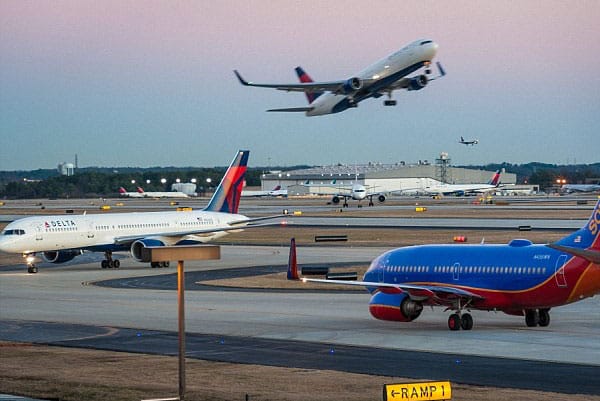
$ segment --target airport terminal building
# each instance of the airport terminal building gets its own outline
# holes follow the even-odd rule
[[[439,164],[431,164],[425,161],[414,164],[397,163],[391,164],[371,163],[360,165],[347,165],[341,164],[281,172],[273,172],[262,174],[261,179],[262,190],[269,190],[279,185],[283,188],[287,188],[289,195],[303,195],[311,192],[332,193],[336,191],[335,186],[350,185],[357,182],[376,191],[408,191],[434,185],[436,181],[446,182],[452,184],[470,184],[487,183],[492,177],[495,171],[489,171],[455,167]],[[516,184],[516,174],[503,172],[501,178],[501,184]],[[330,184],[334,185],[330,189],[322,186]]]

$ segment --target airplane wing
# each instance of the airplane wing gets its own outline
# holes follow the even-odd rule
[[[310,82],[302,83],[280,84],[266,84],[249,82],[244,79],[237,70],[233,70],[236,76],[242,85],[247,86],[270,88],[284,91],[311,92],[322,92],[327,91],[335,93],[344,93],[343,87],[348,84],[348,80],[324,82]],[[268,111],[308,111],[307,108],[294,108],[292,109],[274,109]]]
[[[356,286],[385,289],[395,289],[401,292],[405,292],[413,299],[421,301],[432,299],[440,303],[444,303],[444,301],[454,300],[458,298],[469,299],[483,300],[484,298],[477,294],[459,288],[431,285],[394,284],[390,283],[355,281],[334,280],[318,279],[302,278],[302,282],[314,282],[318,283]]]
[[[287,222],[277,222],[254,224],[254,223],[266,220],[284,217],[284,215],[272,215],[229,222],[227,226],[215,228],[194,229],[172,232],[158,233],[152,234],[152,237],[182,237],[190,235],[198,235],[209,234],[226,231],[231,231],[255,228],[273,226],[277,226],[287,224]],[[116,237],[113,242],[118,245],[122,245],[132,243],[140,239],[146,238],[149,235],[132,235],[128,236]]]

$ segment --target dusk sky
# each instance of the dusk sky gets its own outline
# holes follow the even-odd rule
[[[433,160],[443,151],[448,152],[454,164],[482,164],[493,162],[599,163],[600,157],[600,1],[230,1],[46,1],[0,0],[0,170],[26,170],[55,167],[60,161],[72,162],[77,153],[80,166],[227,166],[237,149],[249,149],[251,166],[383,162]],[[293,68],[300,64],[316,80],[345,80],[377,60],[419,38],[434,39],[439,45],[436,61],[441,61],[449,75],[416,92],[395,91],[396,107],[382,107],[383,98],[365,100],[358,108],[328,116],[306,117],[301,113],[266,113],[265,109],[306,106],[304,94],[241,86],[231,71],[235,68],[252,82],[296,82]],[[478,138],[481,144],[471,147],[458,144],[459,137]]]

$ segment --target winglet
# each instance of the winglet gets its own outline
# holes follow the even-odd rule
[[[438,68],[440,75],[440,77],[442,77],[446,75],[446,73],[440,62],[436,62],[436,64]]]
[[[248,81],[244,80],[237,70],[234,70],[234,72],[241,84],[245,86],[249,86],[250,85]]]
[[[297,264],[296,249],[295,238],[292,238],[290,242],[289,261],[288,260],[287,280],[299,280]]]

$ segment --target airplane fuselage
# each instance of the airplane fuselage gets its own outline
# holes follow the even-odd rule
[[[216,212],[198,211],[188,212],[153,212],[77,215],[35,216],[21,219],[7,225],[4,232],[17,232],[12,235],[3,235],[0,239],[0,250],[10,253],[31,253],[50,250],[81,249],[88,249],[96,251],[113,250],[126,250],[132,242],[131,238],[142,238],[157,237],[165,244],[172,245],[188,239],[197,242],[206,242],[225,235],[226,231],[203,234],[187,234],[191,231],[225,228],[232,221],[241,221],[248,218],[242,215]]]
[[[385,253],[374,260],[364,277],[364,281],[426,286],[448,287],[476,294],[482,298],[474,298],[469,308],[485,310],[501,310],[510,314],[521,314],[524,309],[549,308],[574,302],[600,293],[600,266],[575,256],[552,249],[545,245],[535,245],[527,240],[513,240],[509,245],[431,245],[400,248]],[[377,313],[385,313],[380,318],[385,318],[386,309],[392,317],[401,303],[393,301],[387,306],[383,301],[370,306],[378,308]],[[435,298],[429,298],[425,304],[438,305]],[[447,304],[448,300],[440,300],[439,304]],[[371,293],[379,291],[375,288],[369,288]]]
[[[312,110],[306,112],[306,116],[315,116],[338,113],[356,106],[361,101],[371,97],[380,97],[389,91],[388,87],[398,80],[430,63],[437,53],[438,44],[429,40],[419,40],[412,43],[378,61],[355,75],[359,79],[365,83],[361,89],[352,95],[341,95],[328,92],[320,96],[311,103]]]

